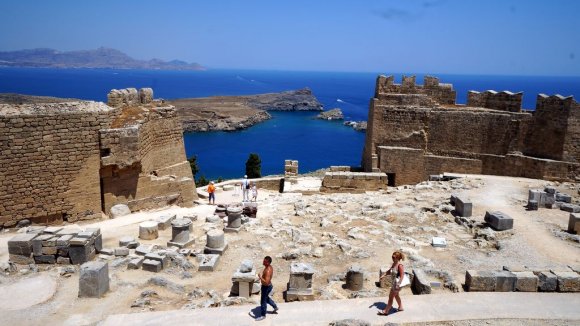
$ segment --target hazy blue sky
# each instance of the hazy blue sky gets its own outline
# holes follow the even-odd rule
[[[326,1],[306,0],[173,1],[133,0],[64,1],[0,0],[0,51],[45,47],[66,51],[92,49],[102,46],[118,49],[137,59],[159,58],[165,60],[177,59],[199,63],[210,68],[235,68],[326,71],[388,71],[395,72],[533,75],[580,75],[580,1],[570,0],[521,1],[498,0],[330,0]]]

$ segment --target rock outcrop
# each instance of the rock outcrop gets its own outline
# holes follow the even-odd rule
[[[343,120],[344,118],[343,112],[342,112],[340,108],[335,108],[328,111],[322,112],[316,116],[317,119],[330,120]]]
[[[189,98],[166,101],[175,107],[182,123],[184,131],[194,132],[213,131],[233,131],[247,128],[271,118],[270,114],[265,111],[321,111],[323,106],[307,87],[301,90],[242,96],[221,96],[202,98]]]
[[[350,126],[354,129],[358,131],[366,131],[367,127],[367,122],[365,121],[345,121],[344,124],[346,126]]]

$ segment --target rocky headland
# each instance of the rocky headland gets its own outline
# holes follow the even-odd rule
[[[143,60],[137,60],[118,50],[104,47],[92,50],[70,51],[61,51],[45,48],[30,49],[15,51],[0,51],[0,66],[11,67],[28,67],[51,68],[102,68],[125,69],[145,69],[168,70],[205,70],[205,68],[197,63],[189,63],[178,60],[164,61],[159,59]]]
[[[322,112],[316,116],[317,119],[328,120],[343,120],[344,116],[342,110],[339,108],[335,108],[330,110]]]
[[[323,106],[316,98],[308,88],[297,90],[263,94],[239,96],[219,96],[203,98],[191,98],[168,100],[168,103],[175,106],[183,124],[184,131],[194,132],[215,131],[232,131],[245,129],[272,117],[267,111],[322,111]]]
[[[22,94],[10,93],[0,93],[0,104],[14,104],[18,105],[23,104],[49,103],[59,103],[75,101],[82,101],[78,99],[66,98],[62,98],[43,96],[26,95]]]

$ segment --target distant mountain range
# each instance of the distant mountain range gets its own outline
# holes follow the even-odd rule
[[[0,52],[0,67],[31,67],[54,68],[106,68],[129,69],[147,69],[170,70],[205,70],[204,67],[196,63],[188,63],[183,61],[175,60],[166,62],[159,59],[153,59],[146,61],[134,59],[119,50],[101,47],[94,50],[87,50],[63,52],[52,49],[43,48],[14,51]]]

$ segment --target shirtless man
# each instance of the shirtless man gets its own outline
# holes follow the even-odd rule
[[[267,308],[267,304],[270,304],[274,309],[273,313],[277,313],[278,308],[276,304],[272,299],[269,294],[273,291],[273,286],[271,282],[273,274],[273,269],[271,265],[272,259],[270,256],[266,256],[263,261],[264,269],[262,275],[258,274],[257,275],[261,282],[261,316],[257,317],[256,321],[264,320],[266,317]]]

